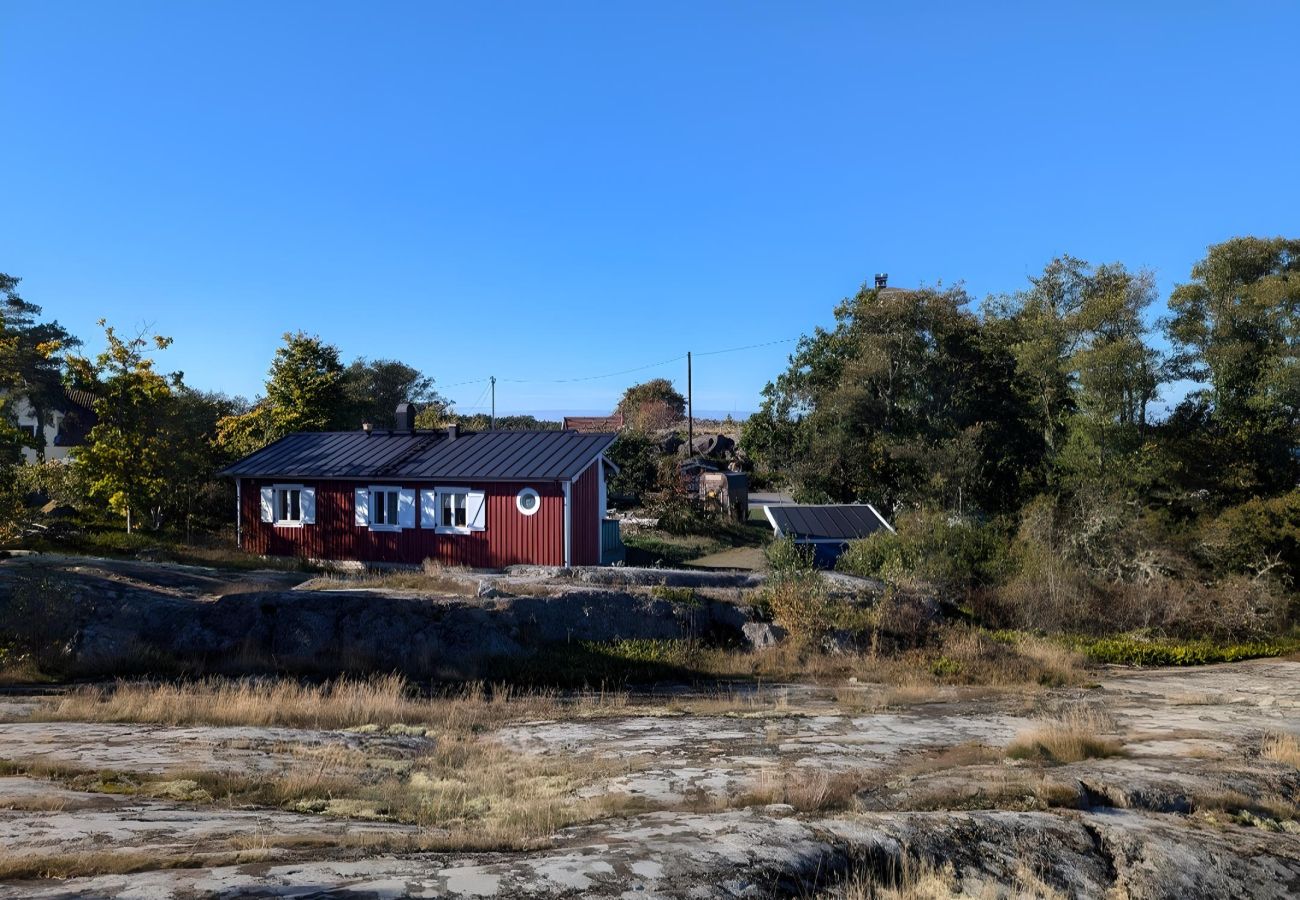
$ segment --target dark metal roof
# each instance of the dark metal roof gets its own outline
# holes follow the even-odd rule
[[[791,537],[797,540],[852,540],[865,537],[879,530],[891,528],[871,504],[810,505],[788,504],[773,504],[764,506],[766,515],[778,535]]]
[[[445,432],[327,432],[290,434],[228,467],[218,474],[236,477],[354,478],[444,479],[492,481],[537,480],[565,480],[575,478],[616,439],[616,435],[549,430],[537,431],[505,430],[464,433],[451,440]]]

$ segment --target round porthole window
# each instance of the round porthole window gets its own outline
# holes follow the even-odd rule
[[[524,488],[517,493],[516,502],[517,508],[522,515],[529,516],[534,515],[540,508],[540,497],[537,491],[532,488]]]

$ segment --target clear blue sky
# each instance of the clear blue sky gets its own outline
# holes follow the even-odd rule
[[[613,372],[679,355],[791,337],[830,321],[833,304],[880,270],[896,285],[963,281],[975,296],[1015,288],[1056,253],[1154,268],[1165,294],[1210,244],[1236,234],[1300,233],[1300,120],[1295,110],[1300,5],[1293,3],[1039,3],[1007,4],[729,3],[63,2],[0,0],[0,269],[24,278],[23,294],[89,340],[101,315],[125,329],[145,322],[176,340],[162,359],[197,386],[253,396],[284,330],[307,329],[354,355],[401,358],[431,373],[462,406],[475,404],[483,385],[449,385],[497,374],[499,411],[606,410],[631,380],[663,374],[685,382],[682,364],[606,379],[554,385],[551,380]],[[697,361],[696,409],[749,411],[790,350],[788,343]]]

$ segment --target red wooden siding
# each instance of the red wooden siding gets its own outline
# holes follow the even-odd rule
[[[418,490],[432,488],[442,483],[375,481],[294,481],[316,488],[316,522],[298,527],[280,527],[260,521],[260,487],[288,481],[241,479],[241,511],[242,547],[249,552],[262,555],[296,556],[315,559],[418,563],[430,558],[448,565],[493,568],[516,564],[562,565],[563,561],[563,487],[557,482],[513,483],[457,483],[486,493],[486,530],[468,534],[437,534],[434,530],[419,527]],[[355,488],[367,488],[373,483],[417,490],[416,527],[396,532],[374,531],[354,523]],[[525,517],[516,507],[516,494],[525,486],[537,490],[542,501],[538,513]],[[599,562],[598,537],[595,563]],[[587,518],[598,521],[594,511]]]
[[[573,565],[599,565],[601,561],[600,540],[600,524],[604,513],[599,508],[599,482],[601,461],[597,460],[584,471],[572,484],[570,498],[573,510],[571,529],[571,561]]]

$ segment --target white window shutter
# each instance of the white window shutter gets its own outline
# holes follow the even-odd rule
[[[435,490],[420,490],[420,524],[422,528],[436,528],[438,520],[437,495]]]
[[[316,520],[316,504],[315,489],[312,487],[305,487],[301,489],[300,500],[301,519],[304,524],[314,524]]]
[[[485,493],[481,491],[468,491],[466,498],[466,523],[468,528],[473,531],[483,531],[486,527],[485,519],[486,499]]]
[[[354,521],[357,526],[368,526],[370,519],[370,491],[366,488],[356,488],[354,492],[355,500],[355,514]]]
[[[415,528],[415,500],[416,492],[412,489],[403,489],[399,491],[398,514],[398,525],[403,528]]]
[[[274,488],[269,486],[260,488],[260,517],[262,522],[275,522],[274,499],[275,501]]]

